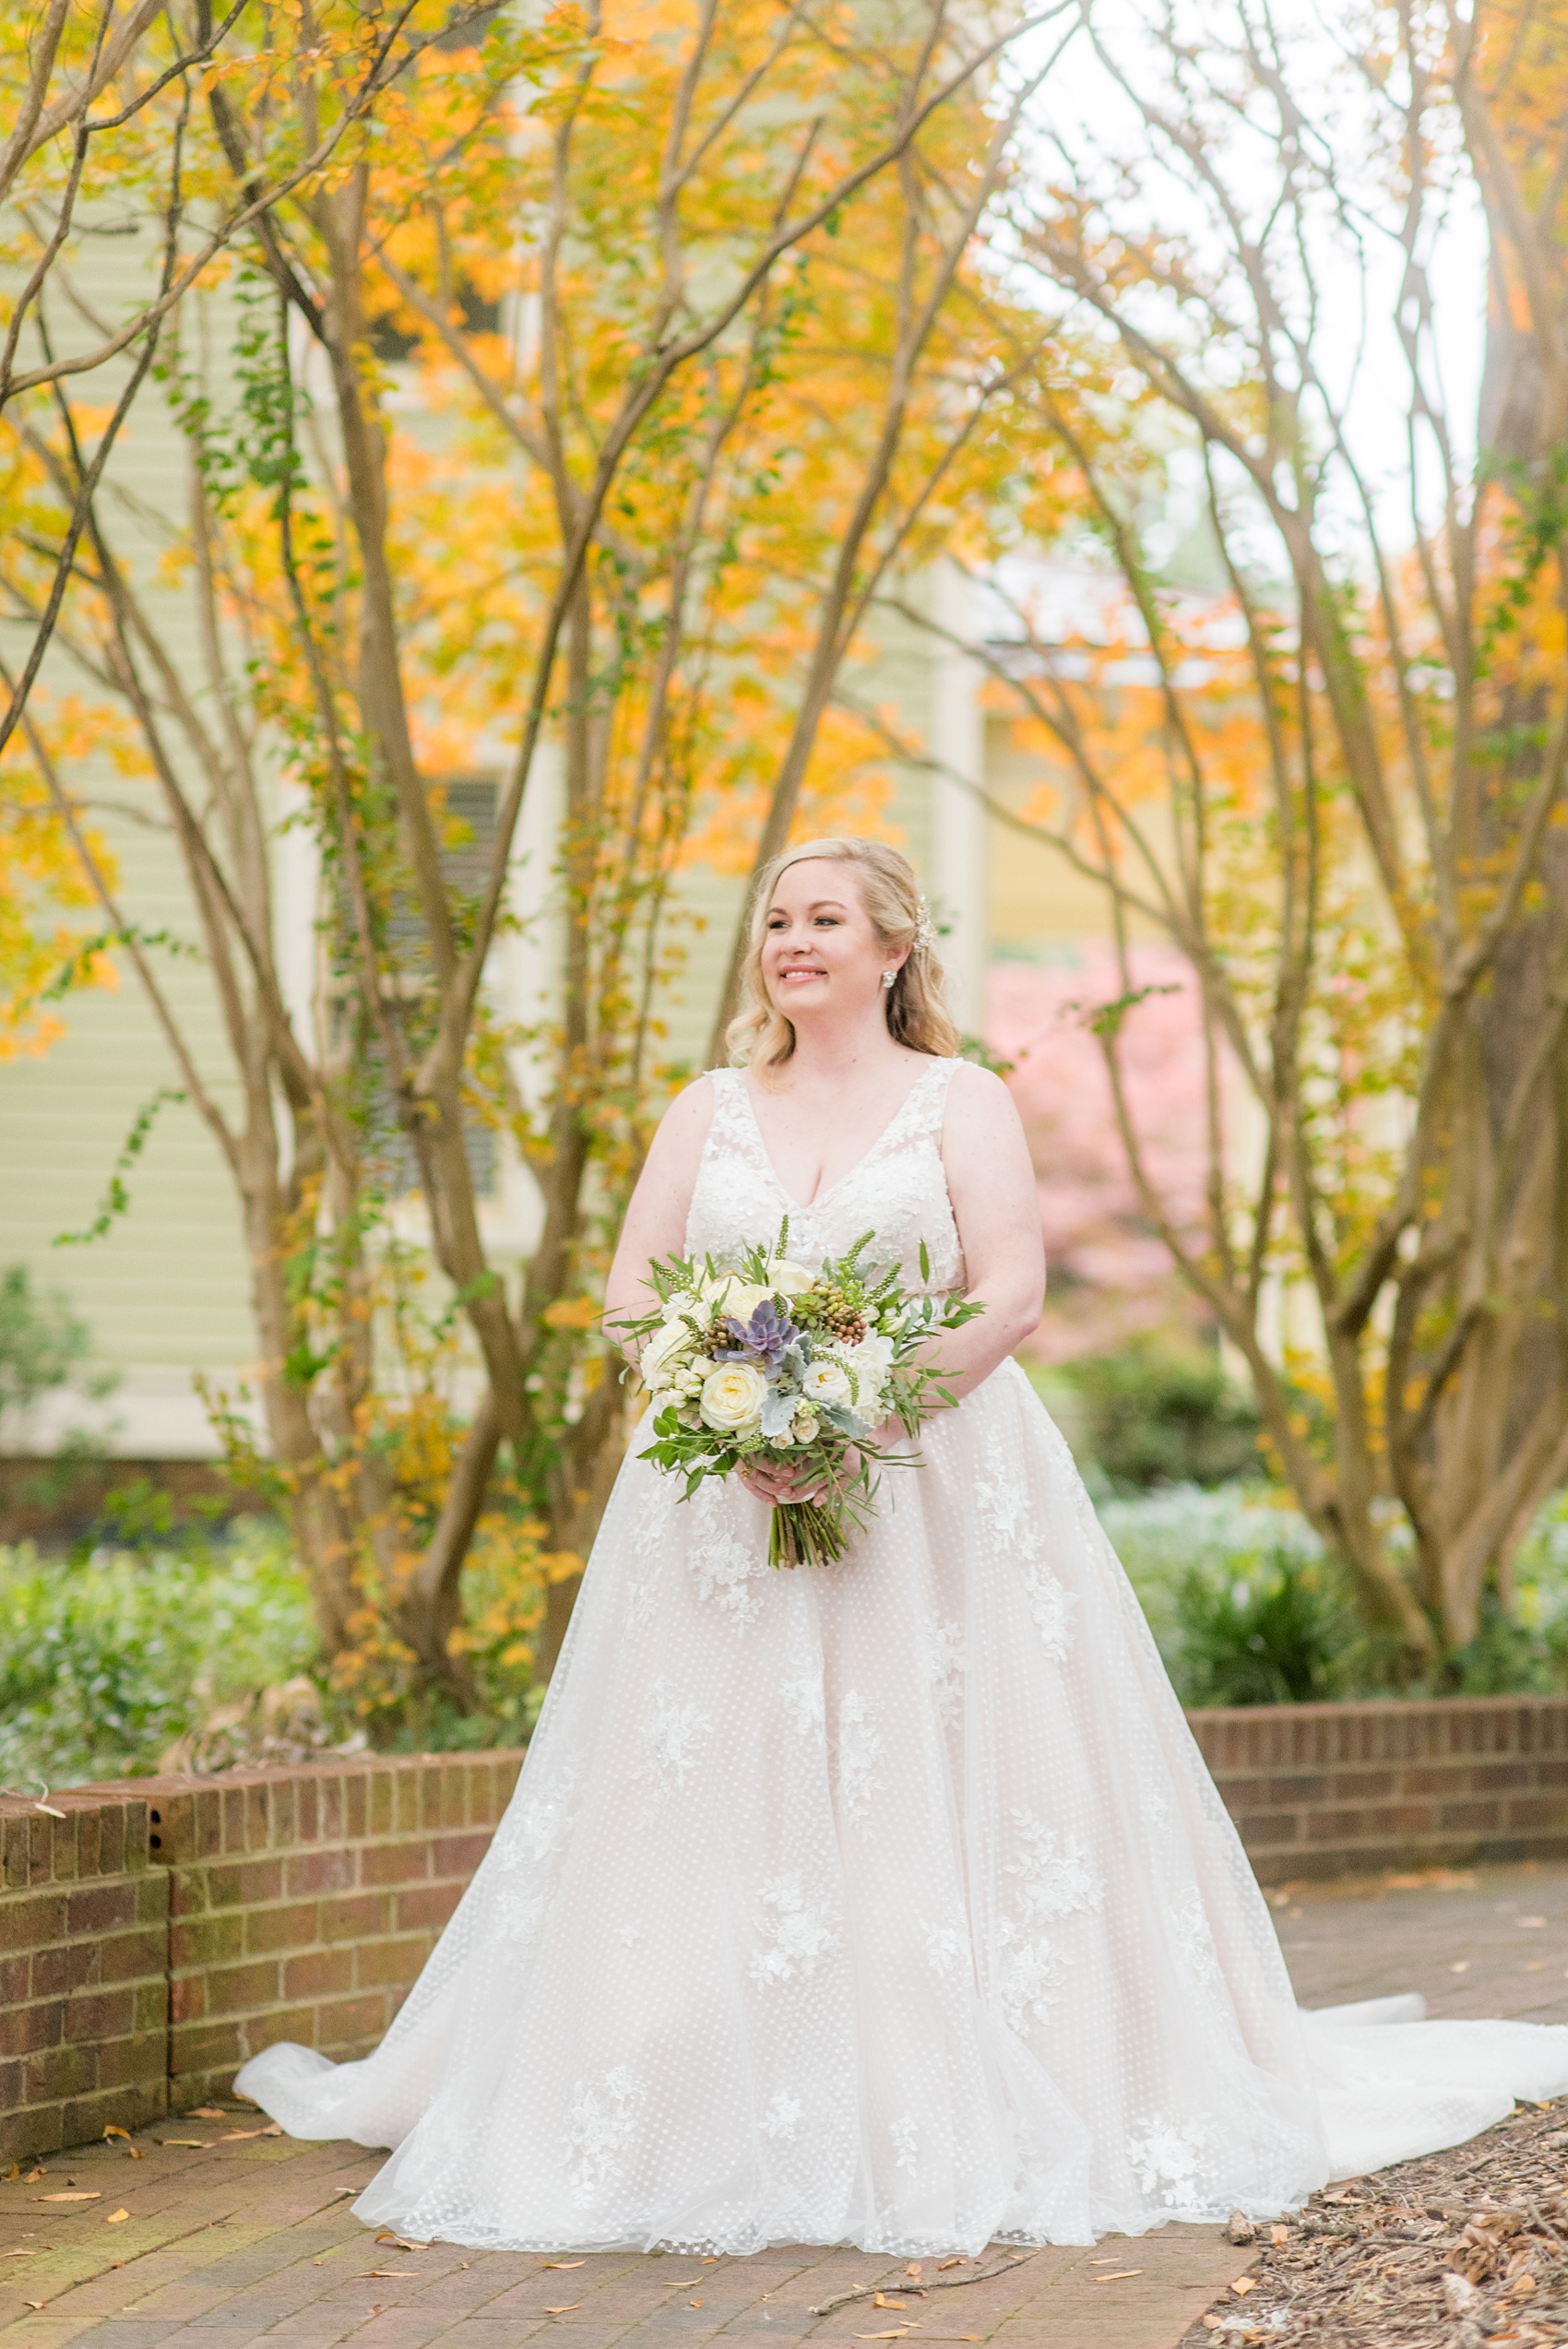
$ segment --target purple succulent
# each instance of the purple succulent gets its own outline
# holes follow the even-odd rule
[[[768,1370],[776,1370],[785,1352],[796,1340],[799,1334],[794,1324],[779,1312],[772,1298],[762,1299],[745,1323],[734,1315],[725,1316],[725,1327],[731,1342],[716,1350],[720,1359],[754,1361]]]

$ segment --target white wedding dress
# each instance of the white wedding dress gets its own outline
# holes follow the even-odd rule
[[[1298,2011],[1265,1904],[1062,1438],[1011,1360],[923,1432],[923,1465],[885,1475],[875,1524],[836,1568],[770,1571],[765,1508],[737,1485],[705,1484],[691,1502],[632,1447],[610,1502],[517,1795],[469,1890],[377,2052],[340,2067],[301,2046],[275,2046],[244,2066],[236,2084],[294,2134],[396,2148],[355,2208],[411,2237],[540,2250],[643,2248],[745,2253],[775,2242],[851,2243],[894,2255],[977,2251],[992,2239],[1085,2244],[1105,2231],[1285,2211],[1325,2181],[1463,2140],[1529,2097],[1568,2089],[1568,2028],[1421,2022],[1415,1999],[1314,2017]],[[687,1249],[724,1261],[790,1219],[790,1254],[811,1263],[872,1230],[913,1282],[923,1238],[934,1289],[961,1288],[964,1268],[938,1151],[951,1062],[933,1062],[861,1164],[803,1210],[772,1171],[740,1072],[715,1073],[716,1110],[689,1216]]]

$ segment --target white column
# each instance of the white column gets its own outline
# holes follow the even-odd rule
[[[980,1035],[984,1024],[989,947],[985,880],[985,815],[980,801],[963,784],[984,779],[984,722],[980,696],[981,669],[971,657],[941,640],[931,680],[930,753],[939,765],[932,778],[932,853],[927,890],[947,935],[942,941],[951,1006],[964,1032]],[[969,642],[976,623],[975,599],[968,578],[945,563],[935,571],[932,592],[933,616],[945,635]]]

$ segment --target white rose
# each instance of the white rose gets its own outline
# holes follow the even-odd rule
[[[840,1363],[832,1359],[819,1358],[807,1365],[802,1378],[802,1392],[808,1399],[818,1404],[848,1404],[852,1396],[849,1375]]]
[[[759,1423],[767,1383],[758,1366],[747,1362],[715,1369],[703,1384],[700,1406],[702,1421],[719,1432],[750,1433]]]
[[[866,1399],[881,1391],[887,1379],[893,1362],[894,1346],[890,1337],[873,1334],[866,1336],[854,1346],[844,1349],[842,1358],[854,1372],[861,1399]]]
[[[809,1444],[815,1440],[819,1430],[818,1420],[807,1413],[796,1417],[793,1425],[793,1435],[795,1442],[802,1445]]]
[[[639,1366],[643,1379],[651,1390],[658,1391],[680,1382],[681,1365],[678,1358],[695,1344],[694,1334],[685,1322],[677,1316],[666,1320],[645,1342]]]
[[[757,1305],[773,1293],[770,1288],[745,1281],[737,1274],[718,1275],[711,1282],[705,1279],[702,1287],[703,1301],[711,1309],[719,1310],[745,1323]]]
[[[801,1294],[814,1287],[817,1275],[791,1260],[780,1258],[769,1267],[772,1290],[790,1298]]]

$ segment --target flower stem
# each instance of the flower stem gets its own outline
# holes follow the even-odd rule
[[[837,1561],[845,1554],[847,1540],[842,1510],[814,1502],[790,1502],[778,1505],[772,1510],[769,1540],[769,1563],[776,1568],[824,1564]]]

